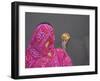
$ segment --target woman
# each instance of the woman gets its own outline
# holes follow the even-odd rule
[[[54,45],[55,38],[54,31],[54,30],[50,24],[46,23],[42,23],[41,25],[40,23],[34,31],[32,35],[32,37],[26,50],[25,64],[26,68],[31,68],[46,67],[50,67],[65,66],[71,66],[72,64],[71,58],[69,57],[67,51],[66,53],[64,46],[65,48],[65,44],[68,42],[64,42],[62,43],[63,45],[63,49],[59,48],[55,48]]]

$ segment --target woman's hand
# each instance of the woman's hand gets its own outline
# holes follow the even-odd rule
[[[65,49],[66,49],[66,44],[67,46],[68,41],[62,41],[62,48]]]

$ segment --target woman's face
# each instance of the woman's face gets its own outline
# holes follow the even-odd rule
[[[49,49],[54,48],[54,42],[55,38],[54,34],[54,30],[51,25],[47,24],[40,24],[35,31],[35,33],[33,33],[34,41],[33,40],[33,45],[40,51],[44,53],[46,53]]]

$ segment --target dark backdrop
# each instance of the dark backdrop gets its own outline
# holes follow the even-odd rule
[[[89,16],[87,15],[79,15],[63,14],[57,14],[41,13],[34,13],[26,12],[25,15],[25,32],[26,48],[27,46],[29,41],[32,35],[32,31],[36,28],[36,25],[43,22],[47,22],[53,25],[53,26],[55,30],[55,47],[61,47],[61,40],[60,38],[62,33],[67,32],[69,32],[71,36],[71,38],[67,46],[67,50],[69,54],[69,55],[72,59],[74,65],[88,65],[89,63]]]

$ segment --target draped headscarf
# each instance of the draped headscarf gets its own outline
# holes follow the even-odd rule
[[[48,67],[63,66],[68,66],[72,65],[72,63],[71,59],[66,51],[65,53],[64,50],[60,48],[55,48],[54,45],[55,38],[53,26],[47,23],[42,23],[38,25],[34,31],[33,30],[32,36],[27,48],[26,49],[25,63],[25,67],[27,68],[42,67]]]

